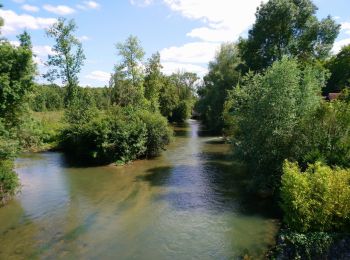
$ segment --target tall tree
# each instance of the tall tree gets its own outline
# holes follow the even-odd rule
[[[0,129],[0,206],[16,193],[19,183],[19,179],[13,169],[13,158],[16,154],[19,148],[19,140],[20,139],[19,131],[22,121],[24,110],[25,112],[27,96],[33,87],[33,81],[35,73],[35,67],[32,54],[30,37],[26,32],[19,36],[20,42],[20,46],[16,47],[11,44],[5,39],[0,39]]]
[[[125,42],[115,44],[118,51],[118,55],[120,56],[120,61],[115,67],[115,71],[111,78],[110,82],[110,86],[112,89],[112,103],[120,105],[126,105],[131,104],[136,105],[140,103],[144,96],[143,85],[143,76],[142,64],[143,58],[145,54],[140,42],[137,37],[133,36],[129,36]]]
[[[23,47],[30,49],[32,49],[32,45],[31,38],[27,31],[24,31],[23,33],[17,36],[17,37],[20,42],[20,46]]]
[[[28,93],[32,90],[35,73],[35,67],[32,56],[31,43],[30,36],[26,33],[24,33],[19,36],[20,42],[20,47],[15,47],[5,40],[0,42],[0,87],[0,117],[9,125],[14,125],[19,123],[18,121],[23,110]]]
[[[78,76],[86,56],[84,55],[81,42],[73,34],[78,28],[73,20],[68,21],[64,18],[59,18],[57,22],[50,27],[46,32],[48,37],[53,38],[55,42],[53,49],[54,54],[48,56],[48,60],[47,64],[50,68],[44,76],[45,77],[52,81],[56,79],[61,79],[63,84],[66,84],[67,89],[65,103],[67,106],[73,100],[76,94],[79,81]]]
[[[199,101],[196,108],[197,112],[199,112],[203,121],[211,131],[221,133],[224,126],[223,111],[225,102],[228,95],[228,90],[232,90],[238,83],[240,78],[240,69],[241,61],[238,49],[236,45],[232,43],[227,43],[222,45],[216,55],[215,60],[209,63],[209,71],[207,75],[205,75],[203,85],[198,89]]]
[[[164,83],[164,79],[163,81],[164,76],[161,71],[162,67],[161,63],[160,62],[160,55],[158,51],[157,53],[153,54],[148,60],[147,64],[146,65],[146,71],[145,75],[144,84],[145,97],[150,103],[151,109],[156,112],[159,108],[159,92],[161,88]]]
[[[317,7],[309,0],[271,0],[266,3],[262,3],[256,13],[256,21],[249,33],[248,39],[245,40],[241,39],[239,46],[244,59],[250,69],[255,70],[261,70],[267,68],[275,61],[280,59],[285,55],[298,57],[301,61],[309,61],[315,59],[325,59],[328,55],[337,36],[340,28],[330,16],[319,21],[316,16]]]
[[[246,162],[248,167],[254,175],[257,184],[262,187],[276,188],[278,184],[282,165],[284,159],[298,160],[303,153],[297,141],[303,131],[299,131],[301,123],[317,110],[320,106],[322,98],[320,94],[322,86],[325,84],[325,75],[324,71],[315,66],[308,65],[301,71],[298,62],[294,59],[283,58],[281,61],[277,61],[262,74],[258,74],[254,75],[250,72],[243,82],[241,87],[237,87],[232,91],[233,105],[232,110],[238,130],[233,141],[234,145],[234,152],[236,156]]]

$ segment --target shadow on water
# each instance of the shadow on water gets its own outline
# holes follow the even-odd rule
[[[153,199],[158,200],[165,201],[177,210],[182,210],[186,211],[195,210],[204,210],[219,214],[225,212],[229,212],[247,215],[257,215],[270,218],[277,218],[278,212],[271,200],[259,198],[247,192],[246,186],[249,181],[243,167],[238,164],[232,162],[229,155],[221,152],[203,152],[198,155],[203,162],[201,165],[177,165],[174,167],[156,167],[148,170],[146,174],[136,177],[137,181],[143,181],[147,182],[152,186],[168,187],[165,193],[159,194]]]
[[[87,160],[86,158],[75,156],[72,154],[63,152],[62,161],[62,166],[66,168],[83,168],[94,167],[104,165],[96,162],[92,160]]]

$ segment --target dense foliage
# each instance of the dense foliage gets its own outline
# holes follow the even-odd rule
[[[320,92],[321,88],[325,81],[324,72],[317,69],[311,66],[306,67],[302,70],[298,65],[297,60],[285,58],[281,61],[275,62],[264,74],[250,75],[246,76],[241,86],[236,88],[232,93],[232,101],[233,105],[232,112],[235,117],[235,123],[238,129],[234,138],[234,152],[237,158],[245,161],[255,177],[256,181],[262,187],[267,186],[270,188],[277,187],[281,168],[283,160],[287,158],[299,158],[299,149],[295,145],[298,138],[299,125],[309,113],[313,113],[320,106],[321,100]]]
[[[306,117],[304,121],[299,125],[298,136],[296,143],[299,148],[300,155],[298,159],[301,164],[305,165],[309,162],[321,161],[326,164],[333,166],[337,165],[343,167],[350,167],[350,105],[347,101],[341,100],[336,100],[332,102],[323,102],[321,106],[313,113]]]
[[[196,106],[196,109],[205,125],[213,132],[219,133],[223,130],[225,123],[223,116],[224,104],[228,95],[228,91],[233,89],[239,82],[241,75],[241,62],[237,46],[231,43],[223,44],[216,55],[215,60],[209,63],[209,72],[204,78],[202,86],[198,89],[199,101]]]
[[[74,156],[82,158],[87,161],[98,163],[111,163],[109,162],[123,163],[140,158],[157,156],[169,141],[171,137],[171,133],[167,125],[167,121],[159,114],[150,112],[145,110],[136,110],[131,107],[124,108],[116,106],[103,113],[84,110],[80,114],[83,119],[70,124],[67,128],[63,130],[61,137],[61,143],[64,149]],[[78,112],[77,108],[72,111]]]
[[[50,27],[46,32],[48,37],[54,38],[55,43],[52,49],[53,50],[53,54],[48,55],[48,60],[47,64],[49,68],[48,72],[44,76],[52,82],[57,79],[61,79],[63,84],[66,84],[66,88],[65,105],[67,106],[75,97],[78,84],[78,75],[85,59],[81,43],[73,33],[77,30],[77,26],[73,20],[68,21],[64,18],[59,18],[57,22]]]
[[[19,185],[18,177],[13,170],[13,159],[23,142],[21,134],[23,132],[26,115],[26,103],[28,96],[32,89],[35,70],[35,65],[33,63],[30,36],[25,32],[18,37],[20,44],[17,48],[5,39],[0,39],[0,129],[0,204],[5,203],[9,198],[15,194]]]
[[[6,124],[15,125],[19,123],[18,120],[23,110],[28,94],[32,89],[35,69],[32,58],[32,50],[28,47],[24,45],[17,47],[13,46],[7,40],[0,40],[0,82],[1,86],[0,91],[0,118],[2,118]]]
[[[261,4],[256,13],[256,20],[252,28],[249,32],[248,39],[241,39],[239,45],[242,56],[249,69],[259,71],[268,67],[275,61],[280,59],[286,55],[296,57],[303,62],[307,61],[322,60],[328,57],[334,41],[338,35],[340,26],[336,24],[332,18],[328,17],[319,21],[316,16],[317,7],[313,4],[311,0],[272,0]]]
[[[338,54],[330,59],[327,63],[326,66],[329,70],[331,74],[330,78],[327,84],[327,86],[324,90],[325,93],[335,92],[339,92],[346,88],[350,86],[350,45],[346,45],[348,46],[344,46]]]
[[[310,231],[339,231],[344,232],[349,229],[350,219],[350,170],[346,170],[338,168],[333,169],[320,163],[310,164],[304,173],[301,171],[297,163],[293,163],[286,161],[283,166],[283,170],[281,190],[281,206],[284,212],[284,219],[287,225],[294,230],[303,232]]]

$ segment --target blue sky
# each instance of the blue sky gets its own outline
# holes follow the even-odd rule
[[[43,64],[51,50],[52,40],[46,37],[44,29],[54,22],[57,17],[74,18],[78,26],[77,36],[81,39],[87,59],[80,75],[81,85],[102,86],[108,83],[109,76],[118,60],[115,43],[123,41],[131,34],[139,38],[146,53],[146,58],[156,51],[160,51],[164,72],[168,74],[177,70],[183,70],[192,71],[202,75],[206,72],[208,62],[213,58],[218,47],[223,42],[237,40],[239,36],[246,36],[247,31],[254,21],[254,13],[261,0],[115,0],[111,1],[103,0],[90,1],[78,0],[65,1],[37,0],[0,0],[5,7],[0,11],[0,15],[5,21],[5,26],[2,30],[3,35],[15,43],[17,34],[26,29],[31,34],[39,70],[43,72],[45,68]],[[320,19],[330,14],[343,26],[334,48],[334,52],[338,51],[342,45],[350,44],[350,0],[314,0],[319,9],[317,14]]]

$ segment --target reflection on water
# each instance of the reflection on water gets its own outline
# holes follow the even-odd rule
[[[124,167],[74,167],[69,164],[61,153],[27,154],[16,160],[17,170],[23,186],[22,191],[15,200],[0,210],[0,259],[42,258],[47,259],[183,259],[230,259],[244,255],[263,256],[267,247],[273,243],[277,227],[276,222],[270,218],[268,208],[244,195],[242,169],[230,162],[229,155],[229,147],[221,142],[219,138],[207,136],[200,131],[198,121],[189,121],[188,125],[176,128],[177,138],[161,156],[154,160],[136,162]]]

